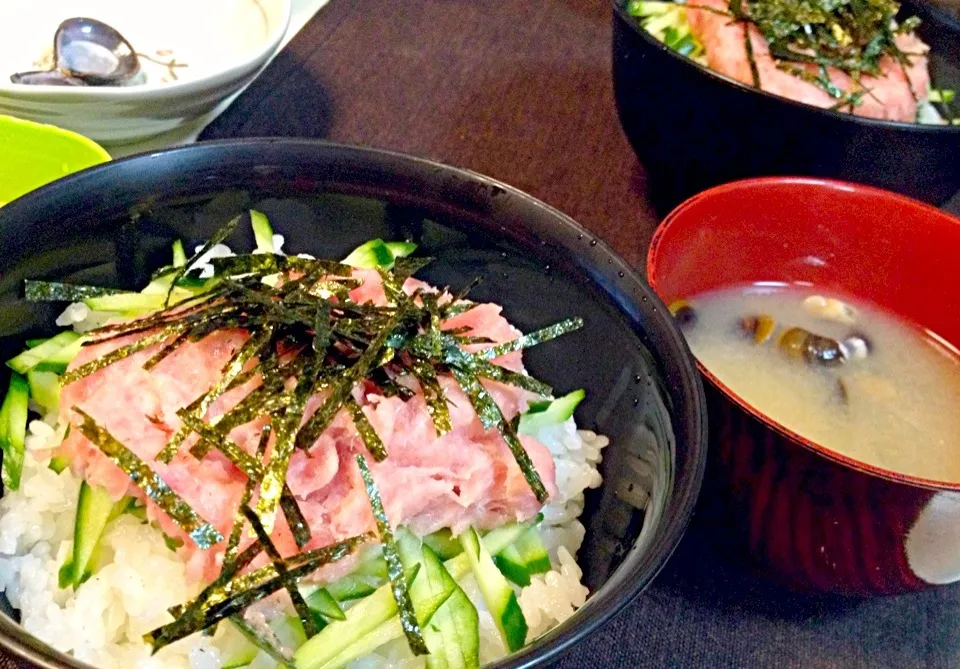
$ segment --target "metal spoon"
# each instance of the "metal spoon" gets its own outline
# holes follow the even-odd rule
[[[90,18],[78,17],[65,20],[59,25],[54,37],[54,53],[55,69],[48,71],[19,72],[11,76],[12,83],[42,85],[66,85],[115,86],[128,84],[140,72],[140,63],[135,51],[128,41],[116,30],[107,24]]]

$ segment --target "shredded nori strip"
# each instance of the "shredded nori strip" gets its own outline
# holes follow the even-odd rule
[[[299,378],[290,404],[285,411],[276,430],[277,435],[269,464],[261,481],[260,494],[257,504],[257,513],[267,532],[272,532],[275,514],[285,483],[290,456],[294,450],[297,433],[308,399],[313,394],[319,370],[319,361],[315,357],[308,361]]]
[[[43,281],[25,280],[25,300],[33,302],[56,301],[77,302],[89,298],[123,293],[128,291],[114,288]]]
[[[350,411],[355,427],[365,446],[376,462],[381,462],[387,458],[387,452],[385,446],[366,416],[359,404],[352,397],[348,397],[345,403],[346,408]]]
[[[282,558],[264,528],[255,512],[245,504],[241,509],[254,531],[258,540],[273,563],[280,578],[284,579],[284,586],[290,597],[294,607],[308,637],[314,636],[320,632],[309,607],[304,599],[297,586],[296,580],[290,579]]]
[[[433,420],[437,436],[441,436],[452,430],[451,418],[446,397],[439,382],[433,365],[426,361],[415,357],[411,362],[410,370],[418,381],[423,392],[428,412]]]
[[[200,419],[214,401],[222,395],[251,359],[259,355],[270,345],[273,332],[273,326],[268,324],[255,332],[235,353],[225,367],[221,370],[222,376],[210,391],[204,395],[203,399],[195,410],[191,411],[192,416]],[[186,426],[178,431],[156,457],[159,462],[170,463],[184,440],[188,436],[190,429]]]
[[[252,604],[270,595],[284,587],[286,582],[292,579],[300,579],[322,567],[346,557],[358,546],[371,538],[368,533],[322,548],[302,553],[282,561],[286,572],[284,576],[280,576],[275,565],[271,563],[242,576],[237,576],[225,584],[213,584],[204,589],[197,601],[187,606],[178,619],[145,635],[144,640],[151,645],[154,653],[163,647],[239,613]],[[204,604],[196,605],[202,599]]]
[[[333,389],[329,396],[296,435],[296,445],[301,448],[309,448],[326,428],[337,412],[346,400],[356,383],[367,375],[380,355],[388,337],[393,329],[399,322],[405,311],[398,309],[388,320],[384,327],[354,364],[345,372],[345,376]]]
[[[83,420],[77,427],[81,433],[102,451],[112,461],[126,473],[135,484],[155,503],[202,549],[206,549],[223,540],[223,536],[210,524],[204,520],[181,498],[143,461],[102,427],[87,413],[75,405],[73,409]]]
[[[539,502],[545,503],[549,495],[529,456],[520,441],[514,428],[504,417],[499,407],[473,372],[468,369],[453,367],[451,371],[471,403],[484,426],[489,429],[494,427],[498,430],[511,451],[527,482],[530,486]]]
[[[545,328],[518,337],[510,341],[483,350],[475,354],[476,357],[489,360],[513,352],[544,343],[565,334],[581,329],[585,323],[582,318],[570,318]]]
[[[61,378],[61,385],[66,385],[96,372],[115,362],[135,353],[164,341],[172,336],[176,336],[185,327],[180,324],[175,324],[158,332],[138,340],[126,346],[117,349],[65,373]]]
[[[489,363],[485,361],[475,359],[470,366],[481,377],[522,388],[531,392],[544,396],[550,396],[554,393],[550,386],[529,375],[516,372]]]
[[[392,592],[398,608],[401,624],[411,651],[416,655],[423,655],[429,653],[414,610],[398,549],[378,489],[363,455],[357,453],[356,460],[362,476],[376,522],[381,543],[383,555],[387,563]]]

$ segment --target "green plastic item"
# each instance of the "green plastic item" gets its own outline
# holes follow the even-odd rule
[[[24,120],[0,114],[0,206],[31,191],[74,172],[109,161],[111,157],[105,149],[86,137],[54,126]]]

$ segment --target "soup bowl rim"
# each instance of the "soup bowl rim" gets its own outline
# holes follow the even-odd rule
[[[786,176],[782,177],[761,177],[738,180],[707,189],[682,202],[667,215],[655,231],[648,250],[646,272],[648,285],[662,298],[657,279],[660,260],[660,243],[669,230],[684,213],[704,200],[730,193],[742,193],[772,185],[791,185],[813,188],[822,188],[846,192],[858,192],[910,207],[922,213],[949,217],[948,213],[933,206],[903,195],[882,189],[841,180],[813,177]],[[960,491],[960,481],[952,482],[906,474],[868,463],[833,450],[789,428],[766,414],[742,397],[710,371],[695,352],[691,351],[698,369],[705,379],[728,401],[786,440],[830,461],[858,472],[909,486],[939,491]],[[955,221],[960,226],[960,218]]]

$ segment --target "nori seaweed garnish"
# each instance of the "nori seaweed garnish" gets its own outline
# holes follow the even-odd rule
[[[498,429],[539,501],[545,501],[548,494],[528,455],[481,379],[517,386],[542,395],[552,394],[549,386],[528,375],[499,367],[493,359],[546,341],[583,326],[581,319],[570,319],[500,345],[472,335],[469,327],[444,330],[442,322],[477,305],[465,299],[467,290],[456,296],[419,289],[408,296],[402,282],[428,261],[420,259],[399,258],[391,271],[380,269],[387,304],[355,303],[348,292],[359,285],[350,268],[340,263],[268,254],[251,254],[211,260],[218,274],[204,284],[202,293],[138,319],[108,325],[89,332],[91,344],[136,334],[142,337],[67,373],[65,382],[78,380],[134,353],[156,347],[144,366],[153,367],[184,345],[223,330],[238,329],[252,333],[222,369],[214,386],[177,412],[184,425],[163,451],[161,460],[172,459],[188,438],[196,440],[188,453],[202,459],[215,449],[249,478],[227,544],[220,576],[194,601],[170,609],[178,621],[153,632],[154,650],[242,611],[245,606],[281,588],[296,590],[295,579],[340,556],[335,547],[306,552],[281,561],[269,539],[279,506],[301,551],[310,539],[310,530],[286,482],[288,463],[295,447],[309,449],[341,410],[351,418],[370,456],[379,462],[389,456],[386,447],[353,395],[362,388],[407,399],[414,395],[401,379],[417,378],[438,436],[451,429],[450,410],[438,377],[452,374],[487,429]],[[173,494],[153,471],[77,409],[84,420],[81,430],[123,468],[153,498]],[[426,652],[406,591],[398,554],[387,561],[404,628],[414,652]],[[178,498],[180,505],[157,502],[204,548],[224,539]],[[386,553],[395,552],[390,527],[365,459],[357,457]],[[258,420],[266,420],[256,455],[248,453],[229,437],[232,429]],[[253,390],[226,412],[209,419],[206,414],[217,398],[247,382],[254,384]],[[171,285],[176,285],[203,253],[228,235],[233,221],[173,275]],[[319,408],[304,421],[307,401],[319,391],[327,393]],[[313,618],[303,615],[302,598],[290,592],[306,630],[312,634]],[[244,550],[238,550],[247,521],[258,538]],[[244,573],[254,559],[266,551],[272,564]],[[478,353],[467,353],[463,346],[485,345]],[[369,537],[357,537],[344,551]]]
[[[87,413],[75,405],[73,409],[83,420],[76,428],[131,478],[133,482],[185,532],[201,549],[205,549],[223,540],[222,535],[210,524],[204,520],[181,498],[143,461],[102,427]]]
[[[281,561],[285,572],[281,577],[276,565],[272,563],[241,576],[236,576],[225,584],[215,583],[205,588],[198,599],[184,608],[178,619],[145,635],[144,640],[152,645],[153,652],[176,641],[215,624],[221,620],[239,613],[252,604],[283,588],[288,581],[302,578],[323,566],[337,561],[347,556],[357,547],[372,538],[368,533],[318,549],[299,554]]]
[[[900,66],[914,100],[918,98],[906,69],[917,54],[905,53],[895,42],[896,35],[913,33],[921,22],[916,16],[909,17],[896,26],[895,20],[901,5],[895,0],[730,0],[728,13],[692,2],[686,3],[688,8],[725,14],[748,27],[755,26],[766,41],[777,68],[821,88],[838,101],[834,108],[855,107],[865,95],[872,95],[861,80],[862,75],[882,77],[881,62],[886,57],[891,58]],[[832,81],[827,71],[830,66],[850,75],[857,87],[846,93]],[[760,88],[759,74],[749,35],[749,30],[745,30],[745,48],[751,71],[754,86]],[[812,74],[804,66],[816,65],[818,74]]]
[[[357,453],[356,460],[361,473],[377,526],[383,554],[387,564],[392,593],[396,602],[402,627],[411,650],[416,655],[423,655],[429,653],[414,610],[398,549],[378,489],[363,455]]]
[[[25,280],[25,299],[32,302],[57,301],[76,302],[92,297],[124,293],[123,290],[106,287],[72,284],[56,282]]]

